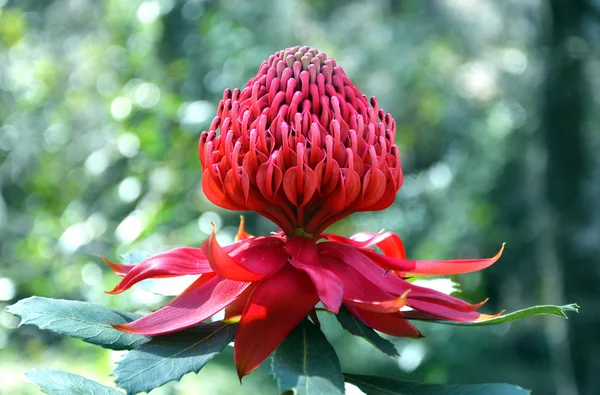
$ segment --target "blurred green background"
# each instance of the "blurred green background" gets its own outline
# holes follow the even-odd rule
[[[396,362],[340,330],[334,319],[323,317],[326,334],[335,345],[346,371],[448,383],[511,382],[534,390],[534,394],[594,395],[600,393],[600,318],[599,311],[600,195],[600,96],[600,3],[596,0],[501,1],[481,0],[398,1],[255,0],[197,1],[157,0],[0,0],[0,341],[0,393],[33,394],[38,390],[22,382],[22,372],[33,367],[65,369],[107,383],[118,354],[26,326],[15,330],[18,320],[4,311],[5,306],[32,295],[90,301],[133,311],[155,309],[167,300],[138,288],[116,297],[102,293],[118,282],[97,257],[114,259],[133,248],[156,252],[178,246],[199,246],[216,221],[221,241],[233,240],[239,215],[213,206],[200,189],[201,171],[196,152],[199,134],[209,126],[224,88],[242,87],[271,52],[294,45],[310,45],[334,57],[364,94],[378,96],[381,106],[395,116],[406,179],[394,205],[382,213],[360,213],[333,227],[343,235],[385,228],[400,233],[412,259],[492,256],[507,241],[503,259],[486,271],[457,277],[464,298],[472,302],[491,297],[484,311],[514,310],[536,304],[580,303],[582,311],[568,320],[540,317],[500,327],[460,328],[421,325],[425,340],[395,340],[402,357]],[[230,348],[199,373],[151,393],[250,394],[277,392],[265,365],[238,388]],[[275,230],[270,222],[247,212],[247,229],[257,235]]]

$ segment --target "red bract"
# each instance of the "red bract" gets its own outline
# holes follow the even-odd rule
[[[389,335],[405,337],[420,337],[421,333],[405,319],[444,319],[456,321],[473,321],[490,317],[475,311],[484,303],[473,305],[437,291],[412,284],[396,274],[458,274],[482,269],[492,264],[499,258],[501,251],[494,258],[445,261],[415,261],[406,259],[402,243],[396,235],[390,232],[379,234],[361,233],[351,238],[324,234],[322,240],[299,236],[288,238],[283,234],[267,237],[247,237],[225,247],[218,245],[214,231],[201,248],[179,248],[151,257],[136,265],[119,265],[106,261],[115,272],[124,277],[111,293],[121,293],[143,279],[199,274],[199,278],[167,305],[153,313],[127,324],[115,325],[120,331],[151,336],[166,334],[191,327],[225,309],[225,318],[239,321],[235,342],[235,361],[240,377],[250,373],[275,349],[300,321],[310,313],[320,300],[330,312],[337,313],[342,303],[358,319],[367,325]],[[372,248],[378,246],[386,255],[379,255]],[[241,225],[239,234],[246,235]],[[404,307],[409,307],[409,311],[400,311]]]
[[[121,293],[143,279],[189,275],[200,275],[197,280],[163,308],[128,324],[114,325],[121,331],[150,336],[166,334],[194,326],[225,308],[225,318],[238,323],[234,349],[235,361],[240,378],[254,370],[321,301],[329,312],[338,313],[342,304],[361,322],[386,334],[405,337],[421,337],[420,333],[407,319],[443,319],[457,321],[473,321],[490,317],[476,311],[484,302],[473,305],[451,296],[405,281],[411,275],[446,275],[470,272],[486,268],[498,259],[502,251],[492,258],[443,261],[408,261],[401,238],[392,233],[359,233],[349,238],[321,233],[328,225],[356,211],[383,209],[391,204],[402,181],[398,149],[394,143],[395,123],[391,116],[378,108],[376,99],[371,100],[372,107],[335,62],[313,49],[296,47],[276,53],[263,63],[258,73],[243,90],[227,91],[209,131],[202,134],[199,151],[203,168],[203,190],[212,202],[222,207],[239,210],[253,210],[277,223],[283,231],[268,237],[253,237],[245,232],[242,223],[235,243],[221,248],[213,232],[201,248],[179,248],[156,255],[136,265],[119,265],[106,261],[116,273],[124,277],[111,293]]]
[[[218,108],[218,112],[209,129],[200,137],[199,154],[203,169],[202,185],[206,195],[215,205],[234,210],[252,210],[275,222],[288,236],[297,232],[317,235],[329,225],[357,211],[382,210],[392,204],[403,180],[399,151],[395,143],[396,126],[393,117],[379,108],[375,96],[369,101],[350,81],[341,67],[323,53],[307,47],[295,47],[277,52],[262,63],[256,76],[249,81],[244,89],[226,90]]]

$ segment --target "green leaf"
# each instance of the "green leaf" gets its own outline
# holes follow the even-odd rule
[[[342,327],[353,335],[362,337],[378,349],[389,356],[395,358],[399,357],[399,353],[393,343],[377,334],[373,329],[364,324],[356,318],[344,307],[342,307],[336,316]]]
[[[186,373],[198,371],[233,340],[235,333],[236,326],[219,322],[202,324],[184,331],[153,338],[151,341],[128,353],[117,363],[117,367],[111,374],[116,376],[116,384],[130,393],[147,392],[168,382],[181,379]]]
[[[430,322],[452,325],[463,326],[485,326],[502,324],[511,322],[538,315],[555,315],[564,318],[568,318],[565,312],[570,311],[578,312],[579,306],[576,304],[568,304],[570,305],[559,306],[549,305],[535,306],[497,317],[479,321],[471,322],[459,322],[443,320],[434,320]]]
[[[150,340],[148,337],[124,333],[111,327],[108,323],[119,324],[130,322],[140,317],[139,315],[100,306],[92,303],[76,301],[54,299],[34,296],[20,301],[8,307],[8,312],[21,318],[21,325],[34,325],[41,329],[80,339],[112,350],[125,350],[134,348]]]
[[[419,383],[384,377],[370,376],[350,374],[344,374],[345,381],[356,386],[361,390],[368,395],[474,395],[478,394],[493,395],[527,395],[531,392],[515,385],[503,384],[485,384],[463,385],[429,384]]]
[[[275,351],[272,358],[272,372],[278,382],[280,392],[295,390],[295,395],[329,395],[344,394],[344,382],[338,358],[333,348],[318,327],[306,319],[294,329],[294,330]]]
[[[43,370],[34,369],[24,373],[29,382],[38,386],[42,392],[51,395],[68,395],[75,394],[98,395],[124,395],[124,393],[119,391],[114,388],[105,386],[99,383],[76,374],[71,373],[59,370],[41,369]]]

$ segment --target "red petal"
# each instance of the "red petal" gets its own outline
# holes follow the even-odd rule
[[[225,309],[225,315],[224,319],[227,320],[237,316],[241,316],[247,304],[249,298],[252,293],[256,287],[259,283],[252,283],[238,298]]]
[[[257,242],[251,238],[246,241],[250,245],[247,249],[240,251],[236,251],[231,254],[235,259],[238,264],[259,275],[266,276],[271,276],[281,269],[288,261],[288,254],[283,250],[284,242],[280,239],[273,236]]]
[[[381,332],[392,336],[403,337],[423,337],[419,330],[409,323],[400,312],[391,314],[382,314],[364,310],[351,306],[346,306],[351,313],[358,319],[368,326]]]
[[[315,168],[315,174],[317,178],[317,183],[321,196],[328,196],[335,191],[338,184],[338,181],[341,177],[338,163],[330,157],[321,161]],[[343,188],[343,181],[340,185],[340,188]],[[325,203],[326,205],[329,201],[328,199]]]
[[[285,338],[312,309],[319,299],[315,290],[308,276],[302,272],[290,266],[287,266],[275,275],[261,282],[249,298],[246,308],[239,323],[236,336],[234,350],[234,358],[240,379],[257,368],[260,364]]]
[[[424,312],[416,310],[412,310],[410,311],[406,311],[402,312],[406,319],[413,320],[439,320],[441,317]],[[503,314],[504,310],[499,313],[491,315],[485,314],[479,314],[478,318],[472,319],[468,319],[465,321],[471,322],[478,321],[482,321],[497,317]],[[461,321],[459,320],[453,319],[453,321]]]
[[[309,275],[316,289],[320,299],[328,310],[337,313],[342,302],[343,292],[343,288],[341,280],[331,271],[323,267],[319,255],[314,239],[303,237],[292,237],[285,245],[284,249],[291,257],[290,262],[293,266]]]
[[[391,174],[390,174],[386,182],[385,190],[380,199],[373,204],[369,206],[365,206],[361,207],[360,211],[380,211],[387,208],[392,205],[396,198],[396,192],[400,189],[396,187],[396,183]]]
[[[282,182],[283,176],[281,169],[275,165],[273,160],[270,160],[262,164],[258,169],[256,177],[256,183],[258,188],[261,193],[268,201],[273,202],[276,200]]]
[[[357,172],[351,169],[344,169],[340,171],[343,176],[345,190],[344,201],[345,207],[347,207],[353,203],[359,195],[361,190],[361,178]]]
[[[360,249],[344,244],[333,242],[318,243],[320,254],[336,257],[340,259],[347,265],[352,267],[360,273],[371,282],[375,284],[380,288],[384,289],[389,292],[400,294],[406,291],[406,288],[400,289],[395,289],[389,281],[398,281],[408,284],[394,274],[386,271],[377,265],[363,253],[370,252],[378,256],[383,256],[372,251],[364,249]]]
[[[305,206],[313,196],[316,190],[317,184],[317,177],[312,169],[311,169],[306,165],[303,166],[303,179],[299,186],[298,177],[298,166],[294,166],[287,169],[283,177],[283,189],[286,196],[293,205],[299,207]]]
[[[117,264],[112,262],[105,258],[100,257],[100,259],[104,261],[110,268],[116,274],[122,277],[124,276],[137,265],[135,264]]]
[[[386,179],[384,174],[378,169],[372,167],[365,175],[362,186],[362,200],[360,206],[360,208],[364,210],[378,202],[382,197],[386,190]]]
[[[253,237],[235,242],[224,247],[222,247],[222,250],[234,257],[247,249],[261,245],[271,245],[275,243],[283,244],[282,237],[278,236],[259,236],[257,237]],[[208,239],[202,244],[202,250],[206,253],[208,249]]]
[[[339,170],[336,170],[339,173],[335,175],[336,183],[339,178],[339,183],[335,189],[334,189],[323,203],[323,208],[328,211],[335,212],[339,212],[343,210],[345,206],[346,187],[341,175],[343,173]],[[327,160],[335,164],[336,168],[338,167],[337,162],[329,157]]]
[[[408,305],[416,310],[430,314],[435,317],[455,321],[475,321],[479,319],[482,314],[475,311],[466,312],[462,311],[458,311],[449,307],[430,302],[418,300],[409,300]]]
[[[457,312],[472,312],[478,309],[487,302],[487,299],[477,304],[471,304],[462,300],[435,290],[415,285],[401,280],[410,291],[407,304],[412,307],[421,306],[421,302],[437,306]],[[398,288],[402,288],[402,283],[393,284]]]
[[[477,304],[471,304],[462,300],[435,290],[419,286],[409,283],[407,283],[410,289],[410,293],[408,297],[410,306],[411,301],[422,301],[439,305],[444,306],[456,311],[467,312],[471,312],[478,309],[487,302],[487,299]]]
[[[385,270],[375,264],[358,251],[365,251],[341,244],[340,243],[319,243],[318,246],[321,252],[321,260],[326,268],[332,271],[342,280],[344,287],[344,300],[357,300],[369,302],[377,302],[389,300],[410,291],[408,295],[409,306],[411,301],[420,301],[438,305],[460,312],[469,312],[477,309],[485,302],[473,305],[459,299],[431,289],[412,284]]]
[[[233,168],[227,171],[224,181],[224,185],[227,195],[231,200],[235,204],[239,205],[244,210],[251,210],[256,211],[268,209],[269,203],[262,196],[256,188],[250,184],[248,173],[245,169],[238,167],[239,172]]]
[[[407,304],[407,295],[409,290],[402,295],[395,299],[382,301],[371,302],[359,300],[346,300],[343,302],[347,305],[351,305],[360,308],[360,309],[377,313],[385,313],[383,314],[399,312],[398,311]]]
[[[252,282],[261,280],[266,276],[263,274],[258,274],[250,270],[243,266],[230,256],[221,248],[216,239],[214,226],[209,239],[208,238],[206,251],[209,263],[213,270],[218,274],[223,277],[231,280]]]
[[[225,188],[221,181],[217,182],[213,177],[210,171],[212,169],[207,169],[203,171],[202,180],[202,189],[207,198],[216,205],[223,208],[233,210],[244,210],[244,207],[236,203],[229,197],[225,191]],[[215,174],[214,178],[218,178]]]
[[[393,299],[394,295],[384,290],[361,274],[361,272],[337,258],[326,256],[322,256],[321,261],[324,267],[333,272],[343,282],[343,296],[344,302],[357,300],[370,303],[374,303]]]
[[[255,186],[250,183],[250,177],[247,171],[242,167],[242,177],[241,177],[244,194],[246,201],[246,206],[248,210],[256,211],[268,209],[271,203],[265,199],[265,198]]]
[[[114,271],[113,266],[131,266],[121,281],[112,291],[106,292],[110,294],[118,294],[128,289],[136,283],[145,279],[189,275],[204,274],[212,271],[205,254],[201,249],[185,247],[173,249],[150,257],[136,265],[117,265],[105,260]]]
[[[467,273],[481,270],[490,266],[499,259],[503,251],[505,243],[494,257],[485,259],[464,259],[441,261],[435,260],[429,260],[421,261],[400,259],[380,255],[372,251],[364,250],[363,253],[381,266],[388,269],[414,274],[423,275],[446,275]],[[407,270],[406,268],[412,266],[414,269]]]
[[[213,273],[203,275],[191,285],[179,296],[157,311],[127,324],[113,325],[116,329],[129,333],[150,336],[165,334],[181,330],[195,325],[212,316],[232,303],[252,283],[233,281],[224,279]]]
[[[384,255],[402,259],[406,259],[405,249],[402,240],[397,235],[391,232],[380,233],[360,232],[348,238],[341,236],[330,234],[322,235],[328,240],[351,245],[360,248],[367,248],[372,246],[376,246],[380,248],[384,254]]]

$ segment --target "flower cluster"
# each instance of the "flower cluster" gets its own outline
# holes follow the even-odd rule
[[[392,116],[379,108],[376,98],[367,99],[350,81],[341,67],[332,59],[314,49],[306,47],[295,47],[277,52],[261,65],[256,76],[249,81],[244,89],[226,90],[218,108],[218,113],[207,132],[202,133],[199,146],[199,154],[203,169],[203,191],[213,203],[224,208],[236,210],[252,210],[275,222],[288,235],[298,232],[317,235],[331,224],[357,211],[381,210],[391,205],[403,179],[399,151],[395,143],[396,125]]]
[[[494,263],[502,251],[492,258],[443,261],[417,261],[407,259],[401,238],[392,233],[359,233],[349,238],[323,232],[327,226],[357,211],[380,210],[391,205],[402,182],[401,162],[395,140],[395,120],[378,107],[376,98],[368,100],[350,81],[342,69],[324,54],[307,47],[296,47],[277,52],[261,65],[257,74],[243,90],[225,91],[217,116],[200,138],[199,153],[203,169],[202,183],[204,192],[212,202],[227,209],[255,211],[279,225],[282,231],[272,236],[250,236],[241,223],[236,243],[220,247],[214,231],[200,248],[177,248],[151,257],[136,265],[120,265],[107,261],[111,268],[124,278],[111,293],[123,292],[139,281],[149,278],[191,275],[198,275],[197,280],[169,303],[155,312],[130,323],[114,326],[121,331],[151,336],[175,332],[198,324],[225,309],[225,319],[238,323],[234,351],[236,365],[240,378],[253,371],[320,302],[331,312],[337,313],[342,305],[361,322],[379,331],[393,336],[420,337],[420,333],[407,319],[443,319],[457,321],[474,321],[489,317],[476,311],[483,303],[471,304],[437,291],[412,284],[406,279],[413,275],[447,275],[480,270]]]

